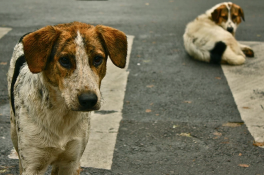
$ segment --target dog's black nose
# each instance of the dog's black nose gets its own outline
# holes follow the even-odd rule
[[[233,27],[227,27],[227,31],[231,33],[233,33]]]
[[[91,108],[96,105],[96,104],[98,100],[98,98],[96,94],[92,93],[88,92],[90,93],[83,93],[78,96],[78,98],[80,105],[84,108]]]

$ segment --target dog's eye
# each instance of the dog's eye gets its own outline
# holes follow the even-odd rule
[[[222,16],[223,19],[227,20],[229,18],[226,16]]]
[[[232,19],[235,20],[237,17],[238,16],[232,15]]]
[[[103,57],[101,56],[95,56],[93,61],[93,65],[97,67],[98,66],[102,63],[103,59]]]
[[[69,58],[67,57],[62,57],[59,59],[59,63],[62,64],[60,65],[66,68],[70,68],[71,67],[71,63]]]

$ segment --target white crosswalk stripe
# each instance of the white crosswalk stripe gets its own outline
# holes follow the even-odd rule
[[[248,58],[244,65],[238,66],[221,65],[236,103],[242,119],[245,123],[249,131],[254,138],[256,142],[264,142],[264,68],[264,58],[263,53],[264,43],[258,42],[240,42],[243,44],[248,45],[252,47],[255,53],[255,58]]]
[[[0,39],[10,31],[13,29],[11,28],[0,27]]]

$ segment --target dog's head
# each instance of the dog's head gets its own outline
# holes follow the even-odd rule
[[[213,21],[218,25],[229,32],[233,35],[234,35],[238,26],[241,22],[241,17],[244,21],[244,13],[241,7],[235,4],[230,2],[225,2],[227,3],[222,3],[215,6],[211,9],[210,10],[210,14]]]
[[[102,25],[94,26],[78,22],[74,22],[67,24],[61,24],[54,26],[47,26],[27,35],[23,38],[24,54],[29,68],[32,73],[42,73],[46,81],[53,87],[57,87],[66,104],[69,109],[79,111],[85,111],[98,110],[100,107],[101,97],[100,88],[101,82],[106,73],[106,65],[108,54],[112,61],[117,67],[124,68],[126,63],[127,49],[127,42],[126,35],[122,32],[116,29]]]

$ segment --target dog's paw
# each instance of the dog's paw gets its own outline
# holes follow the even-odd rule
[[[242,48],[244,49],[242,50],[244,54],[248,57],[254,57],[254,52],[251,48],[245,47],[246,48]]]

